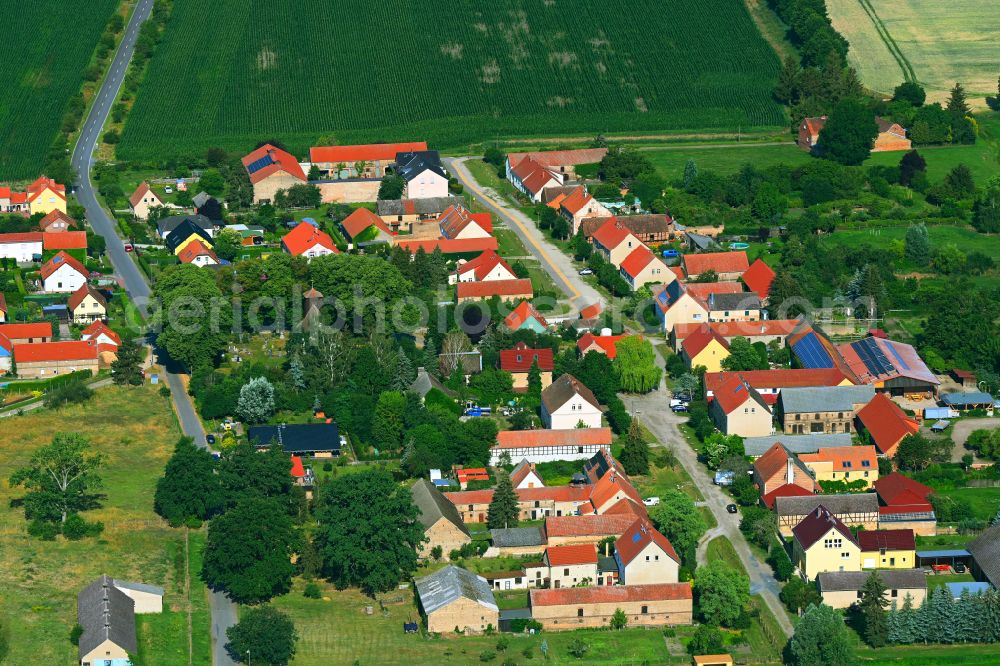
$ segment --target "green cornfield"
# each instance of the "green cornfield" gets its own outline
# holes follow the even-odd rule
[[[35,179],[47,160],[48,152],[59,130],[69,99],[80,90],[84,72],[96,47],[102,31],[118,4],[118,0],[61,0],[54,2],[15,0],[0,0],[0,14],[3,18],[4,38],[0,40],[0,140],[0,180]]]
[[[420,4],[406,0],[211,0],[175,0],[166,33],[153,58],[116,151],[122,159],[151,159],[199,153],[215,145],[241,153],[267,137],[280,139],[301,157],[318,137],[333,135],[341,143],[424,139],[439,149],[504,137],[724,130],[785,124],[784,111],[770,96],[780,62],[758,32],[742,0],[636,0],[626,3],[598,0],[448,0]]]

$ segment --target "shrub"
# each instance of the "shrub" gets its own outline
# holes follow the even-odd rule
[[[69,638],[72,645],[77,646],[79,645],[79,640],[84,630],[80,624],[75,624],[70,633]]]
[[[581,659],[586,655],[589,650],[589,646],[586,642],[579,638],[576,638],[569,644],[568,649],[569,654],[577,659]]]
[[[479,658],[480,662],[487,662],[495,660],[497,656],[496,652],[492,650],[487,649],[480,653]]]
[[[184,525],[190,529],[194,529],[196,530],[201,528],[203,523],[202,520],[194,516],[190,516],[184,521]]]
[[[320,599],[322,595],[319,585],[313,582],[311,582],[306,584],[303,591],[303,595],[307,598],[312,599]]]
[[[56,523],[35,519],[30,522],[27,529],[29,535],[44,541],[50,541],[55,540],[56,536],[60,533],[60,525]]]

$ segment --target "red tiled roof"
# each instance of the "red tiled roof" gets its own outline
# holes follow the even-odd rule
[[[87,249],[87,241],[86,232],[82,231],[65,231],[63,232],[50,232],[43,233],[43,248],[47,250]]]
[[[746,385],[735,372],[721,384],[714,395],[715,400],[727,415],[745,403],[748,398],[753,399],[766,408],[766,404],[755,389],[746,386]]]
[[[692,297],[706,302],[711,294],[730,293],[740,293],[743,291],[741,285],[736,282],[714,282],[712,283],[686,283],[685,287]]]
[[[772,283],[776,275],[773,269],[761,259],[756,259],[743,274],[741,278],[744,283],[750,290],[758,295],[762,300],[767,298]]]
[[[638,247],[631,252],[621,264],[620,269],[626,273],[634,279],[639,276],[644,269],[651,263],[660,260],[644,245]]]
[[[516,466],[510,476],[510,481],[515,488],[522,482],[525,480],[530,473],[535,472],[535,466],[533,463],[523,462]]]
[[[509,153],[507,157],[512,165],[517,164],[526,157],[530,157],[542,165],[553,167],[571,166],[596,163],[601,161],[607,153],[607,148],[590,148],[588,149],[579,149],[529,152],[525,153]]]
[[[569,566],[583,564],[597,564],[597,553],[594,544],[572,544],[570,545],[554,546],[546,548],[546,553],[550,566]]]
[[[613,359],[616,357],[617,349],[616,345],[618,341],[629,336],[623,335],[612,335],[608,336],[594,335],[588,331],[578,341],[577,346],[580,354],[585,354],[594,346],[599,347],[608,358]]]
[[[298,478],[303,478],[306,474],[304,466],[301,457],[292,455],[291,458],[291,476]]]
[[[201,240],[195,239],[184,247],[178,255],[180,262],[185,264],[194,262],[197,257],[204,255],[211,257],[215,263],[219,263],[219,259],[213,250],[205,245]]]
[[[616,540],[615,549],[623,564],[627,565],[645,549],[649,544],[654,543],[672,559],[680,564],[679,557],[669,540],[646,520],[638,520]]]
[[[0,312],[6,313],[8,310],[4,294],[0,291]]]
[[[759,336],[769,336],[790,335],[798,324],[800,320],[785,320],[737,321],[725,322],[712,322],[707,325],[725,337],[734,337],[738,336],[751,338]],[[700,323],[677,323],[673,329],[673,334],[676,340],[682,340],[706,324]],[[732,283],[718,283],[722,284],[734,284]],[[696,285],[688,285],[689,288]]]
[[[248,173],[250,181],[255,184],[277,172],[282,171],[303,182],[307,181],[306,175],[296,159],[288,152],[269,144],[265,144],[242,158],[242,164],[246,167],[270,154],[272,163],[265,166],[252,173]]]
[[[612,473],[607,473],[593,484],[590,493],[590,499],[595,512],[598,511],[620,492],[637,503],[642,503],[642,498],[626,476],[616,471]]]
[[[18,339],[47,338],[51,338],[53,334],[51,322],[36,322],[34,323],[12,323],[0,324],[0,333],[13,340]]]
[[[806,463],[811,462],[831,462],[833,466],[833,471],[853,471],[874,470],[878,469],[877,457],[874,446],[853,446],[827,447],[821,448],[815,453],[799,455],[799,460]]]
[[[512,373],[528,373],[533,363],[537,361],[540,371],[552,371],[554,364],[554,358],[552,348],[531,349],[523,342],[519,342],[513,349],[499,351],[500,369]]]
[[[828,510],[823,505],[819,505],[796,525],[792,530],[794,536],[804,550],[807,550],[832,529],[837,530],[850,543],[858,544],[853,535],[845,524],[834,514]]]
[[[575,189],[561,202],[560,207],[568,212],[572,215],[575,215],[589,203],[592,199],[585,187],[581,185]]]
[[[23,204],[27,202],[27,193],[23,192],[12,192],[11,195],[10,200],[12,204]]]
[[[49,189],[65,200],[65,186],[58,183],[52,179],[42,175],[26,188],[26,192],[29,201],[34,201],[45,189]]]
[[[918,504],[927,505],[927,498],[933,490],[929,487],[897,472],[894,472],[880,478],[874,482],[874,489],[885,504],[891,506],[905,506]]]
[[[593,319],[599,316],[603,310],[603,305],[599,302],[589,305],[580,310],[580,319],[585,320]]]
[[[818,135],[824,126],[827,119],[826,115],[821,117],[809,117],[804,119],[803,121],[809,134],[812,136],[818,136]]]
[[[762,497],[762,501],[768,509],[774,509],[775,500],[779,497],[788,497],[809,496],[815,494],[807,489],[793,483],[791,484],[785,484],[779,487]]]
[[[90,283],[86,283],[70,296],[67,303],[68,307],[71,312],[77,308],[87,295],[91,296],[99,303],[106,308],[107,302],[103,294],[89,284]]]
[[[762,455],[755,460],[753,466],[758,475],[765,481],[769,480],[779,473],[783,473],[785,471],[790,454],[780,442],[776,442]]]
[[[46,231],[49,226],[58,221],[62,221],[66,223],[68,227],[73,227],[77,226],[76,221],[67,214],[58,209],[53,209],[39,221],[39,226],[42,231]]]
[[[489,480],[489,472],[484,468],[463,468],[456,471],[456,476],[460,482],[466,482],[472,480]]]
[[[705,324],[702,329],[684,339],[682,347],[689,359],[693,359],[705,349],[710,343],[713,340],[717,341],[724,349],[728,350],[730,346],[728,341]]]
[[[588,487],[561,486],[562,487],[552,487],[517,489],[515,491],[520,501],[527,502],[535,501],[584,502],[589,498],[590,491]],[[464,491],[444,493],[447,498],[457,506],[472,504],[488,504],[491,500],[494,492],[491,488],[484,490]]]
[[[153,196],[159,200],[159,196],[154,192],[153,193],[147,182],[143,181],[136,189],[130,197],[129,199],[130,203],[133,208],[140,203],[140,202],[146,194],[152,192]]]
[[[682,254],[681,261],[685,274],[689,277],[696,276],[711,270],[718,274],[727,273],[744,273],[749,267],[746,251],[737,251],[696,254]]]
[[[373,212],[366,208],[358,208],[344,219],[340,223],[347,235],[352,240],[371,226],[374,226],[389,235],[393,235],[390,227],[378,216]]]
[[[640,504],[629,498],[623,498],[607,509],[602,515],[632,515],[641,518],[646,518],[648,515],[644,505]]]
[[[468,282],[458,283],[456,290],[457,299],[470,298],[486,299],[496,296],[520,296],[528,298],[533,297],[533,291],[530,279],[523,279],[488,281],[484,282]]]
[[[102,321],[96,320],[81,332],[81,340],[88,340],[100,338],[102,334],[110,338],[116,347],[121,346],[121,340],[117,333],[110,328]]]
[[[835,368],[818,369],[797,368],[793,369],[781,369],[728,372],[706,373],[704,381],[707,392],[712,393],[734,374],[738,374],[744,382],[759,390],[766,389],[778,389],[796,387],[820,387],[837,386],[847,378],[841,371]]]
[[[401,143],[367,144],[343,146],[322,146],[310,148],[310,161],[325,163],[368,161],[394,161],[397,153],[424,151],[428,150],[427,142],[403,142]]]
[[[609,512],[601,515],[563,516],[549,516],[545,518],[545,533],[549,539],[557,537],[596,537],[619,536],[636,521],[636,517],[633,513]],[[613,506],[618,506],[619,502]]]
[[[497,432],[497,448],[527,448],[561,446],[589,446],[594,445],[611,447],[612,439],[612,433],[610,428],[577,428],[564,430],[510,430]]]
[[[340,253],[331,237],[326,233],[307,222],[301,222],[282,238],[282,242],[289,253],[293,256],[300,256],[317,244],[335,253]]]
[[[41,243],[43,240],[43,232],[20,232],[18,233],[0,233],[0,244],[28,243],[35,242]]]
[[[631,235],[630,230],[619,222],[615,217],[609,217],[607,222],[601,225],[593,234],[592,239],[608,250],[610,251],[616,248]]]
[[[481,281],[498,265],[502,266],[510,276],[514,276],[514,270],[493,250],[486,250],[482,254],[458,267],[456,273],[461,276],[473,270],[476,281]]]
[[[904,437],[919,431],[919,423],[909,417],[887,396],[883,393],[876,393],[875,397],[864,407],[858,412],[857,417],[868,431],[876,445],[882,453],[890,455],[894,452],[895,448]]]
[[[421,248],[430,255],[437,248],[444,254],[460,254],[485,251],[486,250],[496,250],[498,246],[497,239],[492,237],[480,238],[458,239],[453,240],[444,238],[420,240],[399,240],[398,236],[395,244],[414,254]]]
[[[46,279],[64,265],[68,265],[82,275],[89,279],[90,273],[81,263],[70,255],[63,251],[59,251],[58,253],[49,259],[49,261],[42,265],[40,269],[40,273],[43,279]]]
[[[878,530],[863,530],[858,533],[857,539],[862,551],[874,551],[884,548],[888,550],[915,550],[915,537],[912,529],[880,529]]]
[[[576,606],[592,604],[618,604],[648,601],[672,601],[689,600],[693,599],[691,584],[686,582],[643,585],[574,587],[552,589],[531,589],[530,594],[530,603],[531,607],[544,606]]]
[[[529,301],[521,301],[507,316],[503,321],[509,330],[514,331],[518,330],[527,321],[532,318],[538,321],[541,326],[547,328],[548,324],[545,319]]]
[[[91,341],[60,341],[56,342],[32,343],[16,344],[13,349],[14,360],[16,364],[39,362],[72,361],[96,359],[98,352],[97,345]]]
[[[492,216],[488,213],[473,213],[461,205],[452,205],[442,212],[437,220],[442,236],[448,239],[456,239],[470,224],[475,224],[487,233],[493,233]]]

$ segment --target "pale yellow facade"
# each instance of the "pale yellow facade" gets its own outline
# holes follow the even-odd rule
[[[861,551],[861,568],[866,569],[910,569],[916,567],[916,556],[914,550],[902,550],[881,549],[870,551]]]
[[[549,571],[550,583],[550,587],[555,588],[590,586],[596,584],[597,574],[597,567],[596,563],[587,563],[589,564],[562,565],[550,566]]]
[[[919,608],[926,597],[926,588],[903,588],[901,589],[887,589],[884,596],[891,604],[895,601],[898,609],[902,607],[908,594],[911,598],[913,608]],[[823,603],[835,609],[845,609],[860,601],[860,592],[852,590],[839,591],[821,591]]]
[[[462,597],[426,616],[428,632],[437,633],[452,633],[457,629],[466,633],[482,633],[491,625],[494,629],[498,627],[498,611],[494,610],[468,598]]]
[[[692,357],[689,357],[686,352],[683,355],[692,369],[699,366],[704,366],[707,372],[717,373],[723,371],[722,362],[730,356],[730,352],[721,344],[719,340],[712,339],[702,350]]]
[[[105,661],[128,659],[128,652],[110,640],[105,640],[91,651],[85,655],[81,655],[80,664],[101,664]]]
[[[651,542],[624,567],[622,582],[626,585],[638,585],[668,583],[678,583],[679,565],[657,545]]]
[[[831,528],[826,534],[815,542],[809,549],[804,551],[797,540],[793,540],[793,562],[808,580],[814,580],[819,573],[831,571],[861,571],[861,548],[838,530]]]
[[[877,466],[869,469],[835,470],[833,461],[808,461],[804,463],[814,474],[814,478],[821,483],[824,481],[831,481],[854,482],[860,480],[865,480],[867,484],[866,487],[870,488],[878,478],[878,471]]]
[[[709,406],[710,414],[719,429],[726,435],[739,435],[743,437],[765,436],[772,434],[772,415],[766,408],[752,398],[748,398],[743,404],[727,414],[720,407],[717,400],[713,400]]]
[[[64,195],[46,187],[30,203],[30,212],[32,215],[39,214],[47,214],[54,210],[58,210],[63,213],[67,213],[66,200]]]
[[[682,323],[704,323],[708,321],[708,314],[704,306],[695,299],[689,294],[685,293],[679,297],[677,301],[664,313],[663,320],[664,331],[667,335],[672,332],[675,325]]]
[[[106,316],[106,307],[90,294],[87,294],[72,312],[74,322],[80,324],[87,324],[99,319],[103,320]]]
[[[517,373],[512,373],[513,387],[515,389],[528,389],[528,377],[529,373],[525,372],[523,373],[519,372]],[[552,384],[552,371],[541,371],[541,385],[543,390]]]
[[[692,623],[692,599],[681,599],[677,600],[656,600],[637,602],[578,604],[543,606],[532,606],[532,618],[540,622],[547,631],[568,630],[591,627],[607,627],[616,610],[620,608],[627,615],[629,627],[645,626],[688,625]]]

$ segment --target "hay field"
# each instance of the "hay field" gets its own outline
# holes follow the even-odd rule
[[[926,88],[929,101],[943,101],[955,82],[961,82],[969,94],[971,105],[983,108],[985,94],[997,94],[997,80],[1000,71],[1000,8],[996,3],[971,0],[826,0],[834,25],[850,43],[849,59],[866,85],[879,92],[888,93],[911,71],[914,78]]]

